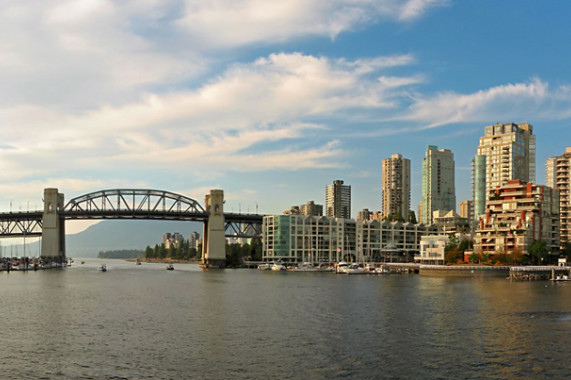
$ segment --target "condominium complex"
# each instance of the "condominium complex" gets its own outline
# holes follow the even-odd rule
[[[263,260],[270,261],[279,260],[289,262],[337,262],[342,260],[359,261],[411,261],[419,251],[420,240],[422,236],[437,234],[436,227],[417,224],[396,222],[363,220],[295,215],[277,215],[263,217]]]
[[[542,240],[546,242],[546,248],[548,252],[558,252],[560,243],[559,226],[559,201],[558,192],[552,188],[518,180],[510,180],[505,184],[488,193],[489,199],[486,205],[486,211],[484,215],[480,215],[474,241],[474,251],[496,253],[502,252],[509,253],[518,250],[525,254],[529,253],[529,247],[535,240]]]
[[[351,218],[351,185],[344,185],[343,180],[335,180],[332,185],[326,185],[326,215],[329,217],[333,217],[349,219]]]
[[[403,218],[407,219],[410,208],[410,194],[411,190],[410,167],[410,160],[402,157],[400,154],[396,154],[382,161],[382,209],[383,215],[388,216],[390,215],[395,217],[399,215]]]
[[[519,179],[526,182],[535,182],[536,169],[535,165],[536,147],[536,139],[533,133],[533,126],[528,123],[517,124],[513,123],[505,123],[486,126],[484,136],[480,138],[476,156],[475,155],[473,162],[474,219],[485,212],[486,200],[486,195],[492,190],[512,179]]]
[[[419,222],[426,224],[432,224],[433,220],[433,212],[437,210],[443,210],[447,211],[456,209],[455,184],[455,173],[454,154],[449,149],[442,149],[438,150],[437,146],[429,145],[427,148],[425,157],[422,166],[422,199],[419,206]]]
[[[560,232],[561,236],[561,245],[571,242],[571,156],[571,147],[567,147],[565,152],[562,156],[548,158],[546,164],[546,179],[547,185],[559,191]]]

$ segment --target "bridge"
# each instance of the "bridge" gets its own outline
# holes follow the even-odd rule
[[[120,219],[197,221],[203,223],[202,265],[206,267],[221,267],[225,265],[225,237],[251,238],[261,236],[262,214],[223,213],[224,195],[223,190],[212,190],[205,197],[204,207],[194,199],[168,191],[144,189],[117,189],[101,190],[76,197],[64,205],[64,195],[54,188],[46,188],[44,192],[44,210],[36,211],[0,213],[0,237],[26,237],[41,236],[41,257],[49,260],[64,261],[66,256],[65,247],[65,224],[66,220],[107,219]]]

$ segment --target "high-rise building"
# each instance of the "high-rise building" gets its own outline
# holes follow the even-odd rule
[[[396,154],[382,161],[382,209],[383,215],[395,217],[399,215],[406,220],[410,209],[410,194],[411,190],[410,167],[410,160],[402,157],[400,154]]]
[[[561,245],[571,242],[571,147],[567,147],[565,152],[562,156],[548,158],[546,165],[546,179],[547,185],[559,191],[559,204],[560,226],[560,231]],[[549,178],[554,174],[549,174],[553,166],[553,162],[555,162],[555,178]]]
[[[456,210],[455,183],[455,173],[454,154],[449,149],[442,149],[438,150],[437,146],[428,145],[422,167],[422,199],[419,208],[419,214],[420,222],[426,224],[432,224],[433,220],[433,212],[437,210],[443,210],[445,211]]]
[[[470,200],[466,200],[466,201],[459,203],[459,213],[460,217],[465,218],[467,219],[470,224],[473,220],[473,201]]]
[[[553,189],[556,189],[556,181],[557,165],[557,161],[558,157],[549,157],[546,161],[545,169],[547,170],[545,171],[546,177],[546,186],[547,186]]]
[[[332,185],[326,185],[326,216],[331,217],[335,217],[349,219],[351,218],[351,185],[344,185],[343,180],[335,180]]]
[[[533,126],[528,123],[517,124],[513,123],[498,124],[486,126],[484,136],[480,138],[476,156],[474,157],[473,164],[474,218],[484,213],[487,194],[492,190],[505,184],[508,180],[516,179],[534,183],[536,174],[535,158],[536,154],[536,139],[533,133]]]

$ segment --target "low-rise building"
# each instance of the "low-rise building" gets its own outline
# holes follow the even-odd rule
[[[528,183],[518,180],[510,180],[504,185],[489,191],[485,214],[479,217],[478,226],[475,233],[474,246],[474,252],[503,253],[511,253],[516,250],[528,255],[530,245],[537,240],[545,241],[547,252],[556,253],[559,249],[560,240],[559,229],[559,199],[558,192],[550,187]]]
[[[410,262],[419,250],[420,238],[425,235],[438,233],[436,227],[419,224],[370,220],[362,220],[356,221],[352,219],[294,215],[277,215],[263,217],[263,260],[270,261],[279,260],[289,262],[337,262],[342,260],[357,261],[397,261]]]
[[[422,264],[433,265],[443,265],[445,262],[445,248],[449,241],[449,237],[445,235],[438,235],[434,236],[422,236],[420,243],[420,250],[419,254],[415,255],[414,258],[415,262]]]

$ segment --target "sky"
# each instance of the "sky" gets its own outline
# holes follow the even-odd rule
[[[162,189],[187,195],[202,203],[210,189],[224,189],[227,212],[256,212],[273,215],[311,200],[325,204],[325,186],[340,178],[352,187],[352,216],[364,208],[381,210],[381,160],[397,153],[411,160],[412,189],[411,208],[417,212],[421,194],[421,166],[427,144],[451,150],[455,158],[457,203],[471,198],[471,162],[485,125],[508,122],[531,122],[537,137],[537,183],[545,183],[545,158],[562,154],[571,142],[571,53],[570,2],[422,0],[226,0],[89,0],[67,1],[39,0],[6,0],[0,6],[0,211],[42,209],[43,188],[56,187],[68,200],[96,190],[122,188]],[[69,225],[66,232],[77,232],[88,224]]]

